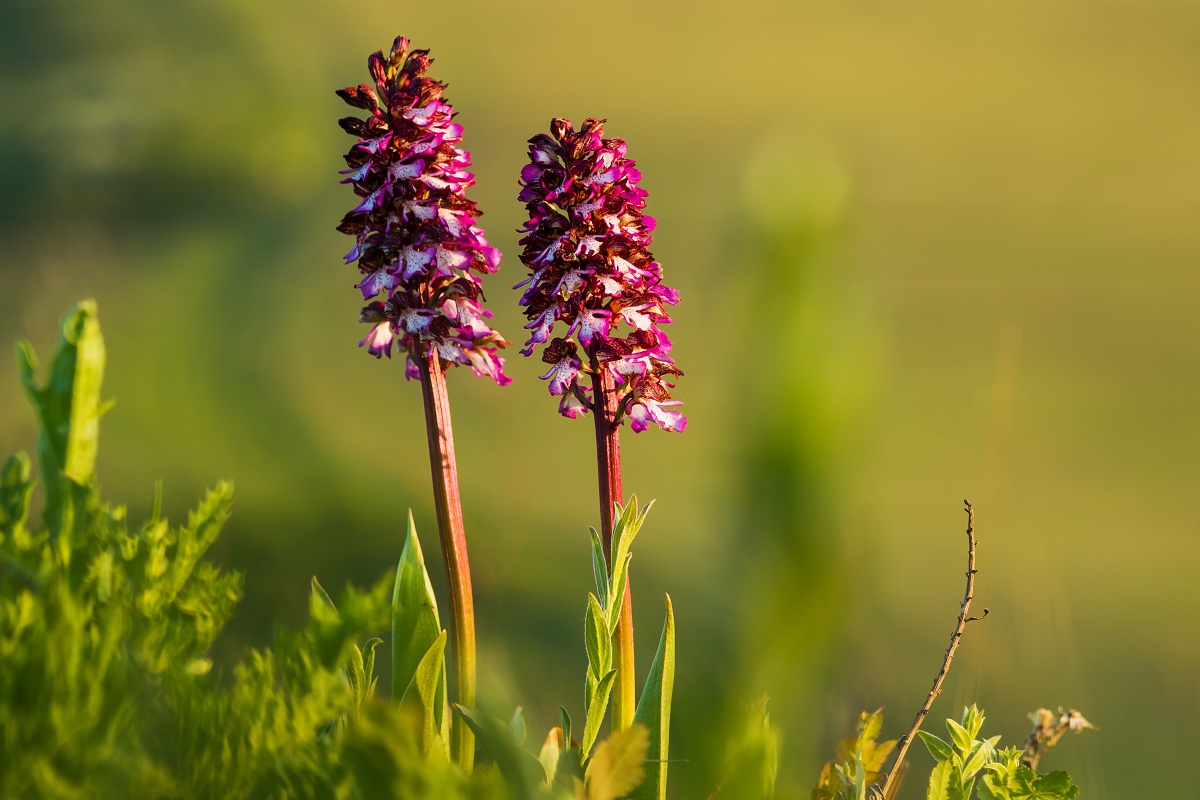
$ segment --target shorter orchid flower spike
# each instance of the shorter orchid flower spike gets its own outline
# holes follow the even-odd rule
[[[670,355],[671,343],[660,327],[671,322],[667,308],[678,303],[678,292],[661,283],[661,267],[649,250],[655,220],[643,213],[647,192],[637,186],[642,174],[626,156],[626,141],[603,137],[602,120],[587,119],[577,133],[567,119],[553,119],[550,134],[540,134],[530,139],[529,162],[521,172],[520,200],[525,203],[530,218],[523,228],[521,259],[531,274],[515,288],[526,287],[519,303],[525,308],[530,336],[521,354],[530,356],[538,345],[545,345],[541,357],[551,367],[545,375],[551,395],[561,396],[560,412],[571,419],[596,408],[590,381],[579,376],[606,370],[606,382],[620,394],[616,421],[627,415],[635,433],[654,425],[670,431],[683,431],[687,421],[670,394],[675,376],[683,375]],[[554,338],[554,329],[559,322],[566,324],[565,334]]]
[[[406,375],[412,379],[419,373],[413,359],[437,351],[444,366],[462,364],[502,385],[510,383],[496,350],[510,344],[490,326],[479,275],[496,271],[502,254],[490,245],[475,219],[482,214],[465,193],[475,182],[469,153],[460,147],[463,127],[453,121],[453,108],[441,95],[446,85],[424,75],[432,62],[426,50],[409,50],[409,39],[398,37],[388,55],[376,51],[367,62],[374,82],[340,90],[338,96],[367,115],[340,119],[340,126],[358,140],[345,156],[344,183],[350,183],[361,202],[345,215],[337,229],[356,238],[345,263],[357,262],[364,307],[359,318],[373,327],[360,344],[376,357],[390,356],[394,347],[408,353]]]

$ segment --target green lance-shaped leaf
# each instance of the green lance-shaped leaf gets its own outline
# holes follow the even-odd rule
[[[609,577],[603,545],[600,537],[595,528],[589,527],[592,545],[592,562],[595,582],[599,601],[602,608],[608,608],[609,582]]]
[[[445,649],[447,638],[447,632],[442,630],[418,663],[415,673],[402,701],[402,707],[413,708],[420,713],[422,736],[422,753],[439,752],[449,759],[448,744],[444,737],[442,721],[442,708],[445,701]]]
[[[365,660],[364,667],[364,672],[367,682],[364,700],[368,699],[373,695],[377,679],[374,674],[375,656],[376,647],[384,642],[382,639],[377,637],[373,637],[364,644],[362,651]]]
[[[410,509],[407,524],[407,536],[398,564],[392,599],[392,696],[395,702],[402,700],[416,673],[420,662],[439,635],[441,628],[436,602]]]
[[[948,800],[954,782],[952,772],[954,767],[950,761],[942,761],[935,766],[931,773],[927,793],[927,800]]]
[[[345,628],[342,618],[330,596],[314,576],[311,581],[310,606],[310,623],[313,632],[316,650],[321,663],[327,667],[334,667],[342,657],[347,640]],[[354,660],[351,654],[347,668],[347,675],[352,684],[357,676],[354,673]],[[358,666],[361,670],[361,655],[355,644],[351,649],[359,655]]]
[[[564,749],[572,747],[573,732],[571,719],[565,707],[560,706],[560,718],[564,741]]]
[[[973,742],[973,738],[969,732],[961,725],[953,720],[947,719],[946,724],[957,752],[965,758],[969,755]]]
[[[617,670],[611,670],[600,678],[590,698],[582,744],[582,752],[585,758],[589,753],[601,726],[609,701]]]
[[[649,734],[648,767],[645,780],[629,797],[633,800],[665,800],[667,783],[670,717],[675,668],[675,628],[672,603],[668,594],[666,600],[666,620],[658,649],[651,667],[634,715],[634,723],[644,725]]]
[[[596,681],[607,672],[611,666],[611,634],[608,629],[604,611],[595,595],[588,593],[588,607],[585,618],[585,644],[589,665],[588,672]]]
[[[106,355],[94,303],[85,302],[69,317],[64,329],[64,341],[73,337],[75,360],[71,394],[70,425],[64,462],[64,472],[68,478],[81,485],[87,482],[92,475],[98,451],[99,419],[104,410],[100,398]]]
[[[941,762],[950,760],[953,754],[953,750],[950,745],[935,735],[924,731],[918,731],[918,734],[935,761]]]
[[[586,800],[615,800],[626,797],[643,779],[643,762],[646,758],[649,738],[646,729],[640,725],[634,724],[625,730],[615,733],[599,745],[586,770]]]
[[[38,387],[36,380],[37,361],[32,346],[23,341],[17,345],[17,360],[20,378],[39,422],[38,454],[47,491],[46,516],[52,531],[57,532],[70,528],[74,515],[73,509],[83,498],[74,498],[70,483],[81,487],[91,479],[98,449],[99,419],[106,408],[99,402],[105,361],[105,350],[94,301],[84,301],[69,312],[62,322],[60,340],[44,387]]]
[[[523,716],[523,710],[521,706],[517,706],[509,722],[509,728],[514,742],[518,745],[523,744],[527,736],[527,728]]]
[[[856,754],[855,761],[855,776],[854,780],[855,796],[855,800],[867,800],[866,791],[866,776],[862,758],[861,750]]]
[[[480,747],[496,764],[515,800],[526,800],[533,797],[535,789],[546,781],[547,775],[545,768],[538,758],[518,745],[514,740],[511,726],[478,709],[455,704],[455,708],[463,720],[475,735]]]
[[[615,632],[619,621],[631,557],[630,548],[655,501],[639,508],[636,495],[631,497],[629,504],[623,507],[618,504],[614,505],[615,516],[612,543],[612,550],[609,601],[605,606],[611,636]]]

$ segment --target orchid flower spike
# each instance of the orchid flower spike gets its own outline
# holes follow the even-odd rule
[[[682,374],[670,355],[671,343],[660,327],[671,322],[668,309],[679,302],[678,292],[661,283],[661,267],[649,250],[655,220],[644,213],[647,192],[637,186],[642,174],[626,156],[626,141],[603,137],[603,120],[587,119],[577,133],[568,120],[554,119],[550,135],[540,134],[530,139],[530,162],[522,169],[520,200],[525,203],[530,217],[523,229],[521,260],[531,273],[517,288],[526,287],[520,301],[529,320],[530,337],[521,353],[528,356],[541,344],[550,394],[561,397],[560,412],[571,419],[597,409],[591,380],[579,376],[607,370],[604,384],[614,386],[619,396],[614,425],[627,415],[635,433],[655,424],[668,431],[682,431],[688,421],[671,398],[674,377]],[[552,335],[560,321],[567,327],[561,336]]]
[[[391,356],[393,347],[408,353],[406,376],[411,379],[419,375],[415,360],[435,349],[444,365],[462,364],[502,385],[510,383],[496,350],[510,344],[490,326],[479,275],[496,271],[502,254],[489,244],[475,219],[482,214],[464,192],[475,183],[469,153],[460,147],[464,128],[453,121],[453,107],[441,97],[445,84],[424,75],[432,62],[426,50],[409,50],[409,39],[399,36],[388,55],[376,51],[367,61],[375,84],[346,88],[337,93],[349,105],[366,112],[366,119],[354,116],[339,120],[341,127],[358,139],[345,156],[344,183],[350,183],[361,202],[346,214],[337,229],[356,238],[344,262],[356,262],[362,278],[357,285],[367,303],[359,319],[374,326],[360,344],[376,357]]]

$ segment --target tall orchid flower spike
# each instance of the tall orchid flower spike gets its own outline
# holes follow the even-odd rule
[[[387,56],[378,51],[367,59],[374,86],[364,84],[337,92],[344,101],[367,114],[340,119],[340,126],[357,139],[345,157],[348,168],[343,173],[361,201],[344,217],[337,229],[356,238],[345,263],[357,262],[364,306],[360,320],[374,325],[361,343],[378,359],[396,348],[407,354],[406,378],[421,380],[439,530],[450,589],[454,630],[457,702],[468,707],[475,704],[476,660],[472,589],[444,370],[458,363],[503,385],[510,383],[496,350],[509,344],[489,325],[479,275],[496,271],[501,257],[475,222],[480,212],[464,191],[475,183],[469,154],[459,146],[463,132],[442,92],[446,85],[424,75],[432,62],[426,50],[409,50],[409,39],[398,37]],[[470,772],[474,756],[473,736],[465,725],[454,725],[451,744],[458,764]]]
[[[637,186],[641,176],[622,139],[603,137],[602,120],[587,119],[577,133],[567,119],[553,119],[550,134],[539,134],[529,141],[530,162],[522,169],[520,198],[530,215],[523,229],[521,259],[531,274],[515,288],[526,287],[519,303],[525,307],[531,333],[521,354],[528,356],[541,344],[550,394],[561,397],[559,411],[570,419],[591,412],[595,420],[602,538],[610,563],[614,504],[623,502],[618,428],[627,416],[635,433],[656,425],[667,431],[683,431],[688,421],[670,395],[674,378],[682,374],[671,357],[671,342],[660,328],[671,321],[668,310],[679,298],[677,291],[661,283],[661,267],[649,250],[656,221],[644,213],[647,192]],[[617,633],[618,660],[612,726],[619,731],[633,722],[635,687],[631,599],[627,586]],[[553,336],[560,322],[566,330]]]
[[[530,215],[524,229],[522,261],[531,273],[517,288],[526,287],[519,303],[525,307],[531,334],[521,353],[529,357],[538,345],[544,345],[542,359],[551,367],[545,375],[551,395],[561,396],[560,412],[572,418],[596,409],[596,397],[611,394],[615,403],[610,422],[618,426],[627,415],[635,433],[657,425],[668,431],[683,431],[687,421],[671,397],[674,376],[682,375],[670,355],[671,343],[660,327],[671,322],[667,308],[678,303],[678,292],[661,283],[661,267],[649,250],[655,219],[643,213],[647,192],[637,186],[642,174],[626,156],[627,144],[621,139],[603,137],[602,120],[588,119],[577,133],[568,120],[556,119],[551,122],[552,135],[540,134],[530,140],[530,163],[522,169],[520,198]],[[559,321],[567,328],[561,337],[550,338]],[[599,382],[607,387],[597,394]]]
[[[375,84],[342,89],[337,94],[350,105],[367,113],[366,118],[346,117],[338,123],[358,140],[344,157],[348,168],[342,172],[361,201],[345,215],[337,230],[356,238],[345,263],[357,262],[364,306],[360,320],[374,325],[362,344],[376,357],[391,356],[394,347],[407,353],[407,378],[418,378],[420,360],[435,350],[444,365],[462,364],[504,386],[510,382],[495,351],[509,343],[487,322],[493,315],[482,306],[483,293],[479,275],[496,271],[502,254],[489,244],[476,219],[482,214],[464,192],[475,183],[469,152],[460,147],[464,128],[453,121],[453,107],[441,97],[445,84],[424,75],[432,62],[426,50],[409,50],[409,39],[398,37],[388,57],[378,51],[367,61]]]

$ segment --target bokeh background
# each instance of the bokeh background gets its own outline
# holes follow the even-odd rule
[[[1042,764],[1071,770],[1089,798],[1170,797],[1200,780],[1200,595],[1193,577],[1200,546],[1200,5],[1182,0],[727,2],[369,4],[307,0],[7,0],[0,9],[0,341],[28,337],[47,354],[63,310],[86,295],[98,298],[110,354],[101,471],[107,493],[143,514],[159,476],[176,517],[218,477],[237,482],[236,513],[214,556],[247,573],[246,601],[219,647],[224,664],[269,639],[272,621],[300,622],[311,574],[330,587],[374,581],[395,562],[409,505],[436,554],[419,392],[395,362],[377,362],[358,349],[356,271],[340,262],[350,241],[332,229],[353,200],[336,175],[350,140],[335,123],[346,112],[332,90],[366,80],[365,56],[402,33],[432,50],[474,157],[484,225],[508,258],[487,288],[501,331],[520,340],[517,179],[527,140],[554,116],[606,118],[644,170],[660,261],[684,299],[671,327],[690,424],[684,435],[624,435],[626,487],[659,502],[635,550],[634,588],[642,669],[658,638],[665,590],[677,607],[680,661],[673,743],[675,797],[704,797],[719,778],[722,737],[710,733],[764,693],[784,734],[780,786],[801,797],[859,710],[884,706],[892,737],[905,730],[935,674],[962,595],[964,497],[976,503],[980,569],[975,602],[992,614],[969,629],[934,719],[976,700],[989,711],[988,730],[1017,745],[1036,706],[1077,706],[1102,730],[1067,741]],[[534,364],[513,353],[505,390],[460,369],[450,379],[489,697],[523,704],[534,731],[553,725],[559,703],[581,715],[584,593],[590,579],[586,526],[597,520],[590,424],[560,419]],[[0,451],[33,447],[34,432],[7,345],[0,352]],[[920,778],[903,795],[924,796]]]

